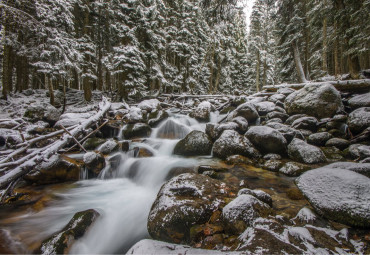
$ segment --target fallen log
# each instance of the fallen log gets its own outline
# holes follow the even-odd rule
[[[47,161],[51,156],[55,154],[61,149],[67,145],[72,138],[72,136],[76,137],[93,124],[99,121],[107,112],[111,108],[111,103],[104,97],[102,101],[99,105],[99,111],[93,116],[86,120],[76,127],[70,132],[71,135],[65,133],[61,138],[46,148],[41,148],[35,151],[39,152],[28,160],[10,171],[4,175],[0,177],[0,189],[7,187],[11,183],[29,172],[42,162]]]
[[[331,84],[338,90],[344,92],[368,92],[370,89],[370,79],[364,79],[360,80],[355,80],[337,81],[315,82],[303,83],[295,84],[291,84],[269,85],[265,86],[262,88],[268,92],[275,92],[281,88],[291,88],[297,90],[302,88],[306,85],[309,84],[313,85],[320,86],[327,83]]]

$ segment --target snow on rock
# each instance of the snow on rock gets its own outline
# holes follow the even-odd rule
[[[201,131],[193,130],[195,131],[190,132],[185,138],[179,141],[176,145],[174,149],[174,154],[186,156],[191,156],[208,155],[211,153],[212,147],[212,143],[208,135]]]
[[[334,86],[328,83],[319,86],[308,84],[303,88],[291,94],[286,98],[285,103],[285,107],[288,114],[305,114],[316,117],[320,119],[322,118],[331,117],[335,115],[335,113],[343,109],[343,106],[340,93],[336,90]]]
[[[245,118],[249,123],[254,122],[259,118],[259,116],[258,112],[255,107],[253,103],[248,102],[238,106],[233,112],[231,112],[227,118],[228,121],[232,121],[233,118],[240,116]]]
[[[233,130],[237,131],[239,129],[239,125],[237,123],[233,122],[227,122],[225,123],[220,124],[208,123],[206,125],[206,133],[212,140],[213,141],[217,140],[223,132],[223,131],[228,130]]]
[[[232,122],[236,122],[234,123],[238,124],[238,131],[242,134],[244,134],[247,130],[249,125],[247,120],[243,117],[239,116],[234,118],[233,117]]]
[[[327,161],[325,156],[322,150],[316,146],[310,145],[303,141],[299,139],[296,138],[292,140],[292,141],[288,146],[288,154],[291,159],[304,163],[309,164],[322,163]]]
[[[279,172],[284,174],[288,176],[298,176],[311,168],[309,165],[302,164],[297,162],[286,162],[279,170]]]
[[[148,99],[150,100],[145,100],[140,103],[139,103],[137,107],[148,112],[152,112],[160,109],[161,108],[160,101],[156,99]]]
[[[358,134],[370,126],[370,107],[363,107],[358,109],[357,109],[350,113],[348,118],[348,122],[347,123],[351,132],[355,134]]]
[[[309,171],[300,176],[297,180],[297,186],[303,193],[317,212],[327,218],[341,223],[359,227],[370,227],[370,179],[360,174],[348,170],[326,166],[324,167]]]
[[[86,168],[96,176],[98,176],[101,171],[105,166],[105,159],[102,154],[94,152],[88,152],[84,154],[83,158]]]
[[[363,163],[345,162],[337,162],[326,166],[328,168],[335,168],[344,169],[356,172],[364,175],[368,177],[370,177],[370,163]]]
[[[255,107],[258,112],[259,115],[265,116],[266,114],[275,110],[275,104],[272,102],[260,102],[255,104]]]
[[[278,131],[270,127],[264,126],[254,126],[247,131],[245,135],[252,143],[258,150],[264,153],[270,153],[285,154],[286,152],[287,142],[283,135]]]
[[[284,102],[284,101],[286,97],[286,95],[278,93],[275,94],[270,97],[269,98],[268,100],[272,102],[276,103],[277,101]]]
[[[96,112],[83,112],[81,113],[66,113],[60,116],[60,118],[55,125],[55,127],[62,127],[60,126],[68,127],[76,125],[82,123],[83,121],[88,119],[96,114]]]
[[[289,143],[295,138],[304,139],[304,137],[302,133],[300,131],[290,127],[287,125],[279,123],[273,122],[275,123],[268,123],[264,126],[270,127],[280,132],[284,137],[287,141]]]
[[[243,232],[247,227],[252,225],[253,221],[259,217],[266,217],[272,213],[271,207],[266,204],[255,197],[251,195],[245,194],[241,194],[236,198],[225,206],[222,211],[223,220],[226,226],[224,227],[230,232],[235,234]]]
[[[148,230],[151,237],[155,239],[177,243],[190,241],[190,228],[196,224],[203,224],[208,222],[213,212],[220,206],[224,204],[222,198],[225,194],[226,185],[219,181],[206,176],[197,174],[186,173],[175,177],[170,180],[162,186],[152,207],[148,219]]]
[[[282,94],[286,96],[287,96],[296,91],[297,90],[293,90],[295,89],[284,87],[286,88],[282,87],[284,88],[280,88],[277,92],[277,93]]]
[[[24,117],[30,118],[32,122],[36,122],[37,121],[42,120],[46,121],[52,125],[59,120],[60,116],[60,111],[53,106],[49,104],[45,103],[40,103],[38,104],[34,104],[30,106],[28,106],[24,114]]]
[[[368,93],[355,96],[348,100],[348,102],[349,106],[353,109],[364,107],[370,107],[370,92]]]
[[[135,123],[143,121],[143,114],[141,109],[137,107],[132,107],[129,109],[129,113],[124,117],[127,119],[128,123]]]
[[[196,109],[195,109],[190,113],[190,117],[192,117],[198,120],[198,121],[202,121],[206,122],[210,121],[210,114],[213,109],[214,111],[214,107],[210,102],[206,101],[203,101],[198,105]]]
[[[135,254],[140,255],[145,254],[149,255],[150,254],[174,254],[172,255],[187,254],[189,255],[194,254],[198,254],[203,255],[201,254],[230,255],[239,255],[244,253],[239,252],[223,251],[216,250],[196,249],[186,245],[182,245],[147,239],[145,239],[140,241],[130,248],[126,254]]]
[[[239,189],[238,196],[243,195],[251,195],[255,197],[261,201],[267,204],[271,207],[272,207],[272,199],[270,195],[265,192],[261,190],[253,190],[246,188],[244,188],[240,190]]]
[[[250,141],[246,137],[241,135],[233,130],[225,130],[220,137],[216,141],[213,146],[213,155],[222,159],[226,159],[228,156],[235,155],[240,155],[245,156],[253,158],[252,159],[261,157],[260,153],[255,149]]]
[[[118,150],[119,149],[119,145],[116,141],[112,140],[111,140],[106,141],[106,142],[99,146],[98,151],[99,151],[103,154],[106,155]]]

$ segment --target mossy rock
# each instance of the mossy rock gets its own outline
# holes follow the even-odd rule
[[[106,142],[106,140],[101,138],[97,138],[96,137],[92,138],[88,138],[82,145],[86,150],[94,150],[99,146]]]

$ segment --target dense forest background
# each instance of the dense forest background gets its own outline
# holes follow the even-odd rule
[[[264,85],[322,79],[326,76],[336,76],[326,79],[342,79],[348,73],[347,78],[356,79],[360,77],[360,71],[370,67],[370,0],[256,0],[252,13],[250,27],[248,31],[243,10],[238,1],[216,0],[4,0],[0,2],[1,14],[1,68],[2,94],[5,99],[9,93],[41,88],[50,90],[52,103],[53,90],[70,88],[84,90],[85,100],[90,102],[92,90],[110,91],[118,100],[169,93],[213,94],[218,93],[232,94],[238,91],[249,92],[260,91]]]

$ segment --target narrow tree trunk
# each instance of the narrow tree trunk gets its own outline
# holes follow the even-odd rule
[[[328,18],[324,17],[323,24],[323,36],[322,53],[322,70],[326,73],[328,73],[327,54],[327,19]],[[324,3],[325,5],[325,0]]]
[[[83,79],[83,83],[84,97],[85,101],[90,102],[92,97],[92,93],[91,89],[90,80],[87,76],[84,76]]]
[[[257,52],[257,57],[256,72],[256,89],[258,93],[260,90],[260,61],[261,63],[260,57],[260,53],[258,49]]]
[[[9,76],[11,76],[10,73],[13,70],[10,70],[10,65],[11,51],[11,47],[6,45],[5,47],[4,45],[3,62],[3,66],[2,83],[3,87],[2,90],[2,94],[4,99],[7,100],[8,91],[9,93],[10,91],[10,86],[9,82],[10,82]]]
[[[349,72],[352,79],[358,79],[360,75],[360,70],[361,70],[359,61],[359,57],[356,55],[348,56],[348,62]]]
[[[298,75],[298,79],[300,83],[304,83],[307,82],[302,65],[299,52],[298,46],[296,42],[293,42],[292,48],[293,46],[294,60],[295,62],[296,68]]]
[[[18,92],[22,92],[22,86],[23,88],[22,82],[23,74],[22,76],[23,70],[23,64],[21,58],[22,57],[17,56],[16,59],[16,91]]]
[[[341,73],[340,66],[339,53],[338,54],[339,48],[339,44],[337,36],[337,24],[335,21],[334,28],[335,37],[334,42],[334,47],[333,52],[334,50],[334,72],[335,76],[337,76]]]
[[[265,57],[263,65],[264,70],[263,75],[263,87],[267,85],[267,69],[268,69],[266,57]]]
[[[55,102],[55,100],[53,88],[52,83],[50,80],[49,76],[46,73],[45,76],[45,83],[47,84],[45,84],[49,91],[50,97],[50,104],[54,106]]]
[[[222,69],[221,63],[221,59],[219,59],[217,67],[217,71],[215,83],[215,90],[216,92],[219,91],[219,83],[221,75],[221,67]]]

